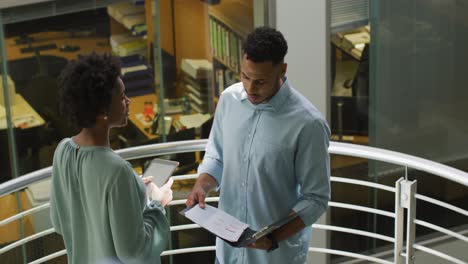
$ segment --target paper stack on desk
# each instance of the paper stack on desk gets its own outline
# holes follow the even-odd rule
[[[358,44],[365,44],[370,42],[370,36],[368,32],[358,32],[360,33],[346,34],[344,37],[343,43],[342,45],[346,48],[352,49],[353,48]]]
[[[188,115],[184,115],[180,116],[179,120],[180,124],[181,125],[187,129],[199,127],[204,123],[211,118],[211,115],[209,114],[202,114],[198,113],[196,114]]]
[[[16,116],[12,117],[12,120],[14,127],[23,129],[41,125],[41,121],[33,116],[34,115],[18,115],[20,116]],[[6,129],[7,127],[7,121],[4,115],[2,118],[0,112],[0,129]]]

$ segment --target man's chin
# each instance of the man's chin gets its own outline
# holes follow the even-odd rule
[[[263,102],[264,101],[261,97],[248,95],[248,100],[253,104],[259,104]]]

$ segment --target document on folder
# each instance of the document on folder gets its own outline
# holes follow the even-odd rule
[[[184,215],[191,220],[214,234],[219,237],[224,239],[228,241],[234,242],[238,241],[240,237],[243,233],[249,226],[230,215],[221,210],[212,206],[206,204],[204,209],[200,208],[199,206],[195,206],[186,211],[185,211]]]
[[[207,230],[225,241],[233,247],[245,247],[270,233],[296,218],[299,214],[292,214],[269,225],[264,227],[257,231],[250,229],[248,224],[242,222],[232,216],[221,210],[212,206],[206,204],[204,209],[200,208],[198,204],[191,206],[179,212],[186,217]]]

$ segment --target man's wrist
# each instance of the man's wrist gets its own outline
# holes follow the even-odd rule
[[[214,177],[207,173],[203,173],[199,175],[202,176],[198,179],[200,179],[198,182],[199,187],[207,194],[217,186],[217,183]]]
[[[279,246],[278,242],[274,235],[272,234],[274,233],[270,233],[266,235],[266,238],[270,240],[271,244],[270,248],[266,251],[269,252],[270,252],[278,248]]]

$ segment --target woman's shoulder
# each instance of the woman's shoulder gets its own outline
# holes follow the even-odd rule
[[[63,151],[64,147],[68,145],[69,146],[70,146],[71,138],[65,138],[61,140],[58,144],[55,151],[58,152]]]
[[[96,166],[104,167],[108,170],[113,170],[111,171],[120,170],[128,170],[130,166],[128,161],[125,160],[120,156],[116,153],[110,149],[108,151],[96,150],[92,152],[92,159]]]
[[[85,162],[82,164],[86,167],[85,171],[89,174],[96,174],[97,177],[103,181],[107,181],[107,182],[120,185],[121,184],[130,184],[134,177],[134,172],[132,167],[130,163],[119,156],[118,154],[111,150],[107,151],[95,151],[91,156],[87,157]]]

